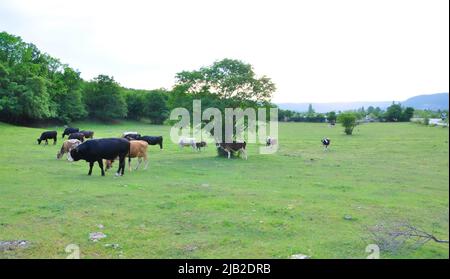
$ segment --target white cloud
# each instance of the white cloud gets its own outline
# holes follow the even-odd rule
[[[309,102],[374,100],[402,100],[416,94],[448,91],[449,61],[449,3],[445,0],[421,1],[359,1],[355,0],[333,1],[240,1],[236,0],[220,1],[207,0],[133,1],[20,1],[5,0],[0,3],[0,29],[20,36],[52,55],[80,70],[84,78],[89,79],[101,73],[112,75],[124,86],[139,88],[171,87],[177,71],[200,68],[224,57],[241,59],[253,65],[257,73],[268,75],[278,86],[274,101]]]

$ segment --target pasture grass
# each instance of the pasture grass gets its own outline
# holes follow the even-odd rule
[[[279,123],[279,151],[274,155],[259,155],[255,144],[249,146],[249,160],[217,158],[214,146],[208,146],[203,152],[195,152],[188,148],[181,149],[169,140],[170,126],[158,126],[135,122],[127,122],[111,125],[82,121],[74,126],[95,131],[96,138],[119,136],[123,131],[134,130],[146,135],[163,135],[165,139],[163,151],[157,146],[149,146],[149,169],[130,172],[126,169],[125,177],[113,176],[118,164],[102,178],[96,164],[91,177],[87,176],[88,164],[83,161],[71,163],[64,159],[56,160],[56,154],[61,146],[62,127],[48,127],[44,129],[19,127],[0,123],[0,241],[24,239],[31,243],[25,248],[0,251],[0,258],[66,258],[65,246],[72,243],[80,246],[82,258],[287,258],[294,254],[305,254],[315,258],[367,258],[366,247],[371,242],[367,228],[382,223],[407,221],[445,239],[449,236],[449,200],[448,129],[427,127],[408,123],[375,123],[358,126],[352,136],[344,136],[342,127],[329,128],[326,124]],[[430,242],[420,247],[407,246],[395,252],[381,252],[381,258],[449,258],[449,245]],[[58,145],[36,145],[36,139],[45,129],[58,129]],[[89,233],[102,231],[107,237],[97,242],[89,241]],[[319,139],[326,136],[331,139],[330,151],[324,152]],[[120,244],[115,249],[105,244]]]

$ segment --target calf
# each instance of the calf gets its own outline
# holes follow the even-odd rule
[[[80,142],[84,142],[84,134],[80,132],[76,132],[78,133],[71,133],[68,138],[69,139],[76,139],[82,141]]]
[[[321,140],[323,147],[324,145],[325,150],[327,150],[329,145],[330,145],[331,141],[330,143],[330,139],[326,138],[324,138]]]
[[[201,151],[201,148],[203,148],[207,146],[207,143],[204,141],[200,141],[202,142],[197,142],[196,145],[196,149],[199,151]]]
[[[68,153],[67,158],[69,161],[73,161],[72,157],[70,155],[70,151],[74,148],[81,144],[81,141],[80,141],[76,139],[69,139],[64,142],[60,150],[57,154],[57,159],[60,159],[66,153]]]
[[[41,134],[41,135],[37,140],[37,141],[40,146],[40,144],[44,139],[46,143],[47,146],[48,144],[48,139],[53,139],[55,145],[57,141],[57,131],[46,131]]]
[[[130,140],[136,140],[140,137],[142,136],[139,133],[135,132],[124,132],[122,135],[122,137],[127,139]]]
[[[84,136],[84,138],[88,138],[93,139],[94,137],[94,132],[92,131],[87,130],[83,130],[79,132],[82,133]]]
[[[161,150],[162,148],[163,150],[163,137],[161,136],[141,136],[137,138],[137,140],[141,140],[145,141],[150,145],[159,145]]]
[[[102,176],[106,175],[103,168],[103,159],[109,160],[113,160],[119,157],[119,167],[116,174],[117,176],[122,175],[123,177],[125,166],[125,156],[129,153],[130,149],[130,143],[128,140],[121,138],[107,138],[103,139],[95,139],[87,141],[81,144],[69,152],[74,161],[78,161],[82,159],[90,163],[88,175],[92,175],[92,169],[95,162],[97,162],[101,170]]]
[[[67,129],[66,127],[62,135],[62,139],[63,137],[64,139],[65,135],[70,135],[70,134],[79,132],[79,128],[74,128],[68,127]]]
[[[245,159],[247,160],[248,158],[246,150],[246,142],[241,142],[243,143],[238,142],[235,142],[231,143],[220,143],[219,142],[218,147],[222,149],[226,152],[228,153],[228,159],[230,159],[231,153],[232,152],[238,152],[241,154],[243,154]]]
[[[128,155],[129,158],[138,158],[138,163],[136,167],[135,166],[135,170],[137,170],[142,162],[142,158],[144,160],[145,164],[144,169],[147,169],[148,164],[148,160],[147,155],[148,143],[145,141],[137,140],[133,140],[131,141],[130,142],[130,151]],[[106,170],[112,168],[112,164],[115,160],[105,160]],[[131,171],[131,160],[129,160],[129,171]]]

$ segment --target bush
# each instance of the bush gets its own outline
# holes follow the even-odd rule
[[[352,135],[353,131],[357,124],[356,119],[357,121],[357,118],[355,114],[350,112],[346,112],[348,113],[343,113],[339,114],[338,119],[339,122],[343,124],[342,125],[344,128],[344,132],[348,135]]]

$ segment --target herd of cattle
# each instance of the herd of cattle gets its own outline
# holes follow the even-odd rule
[[[135,169],[137,170],[143,161],[145,165],[144,170],[148,165],[148,160],[147,153],[148,145],[159,145],[160,149],[163,149],[163,136],[143,136],[136,132],[124,132],[120,138],[110,138],[94,139],[94,132],[87,130],[80,131],[79,128],[68,127],[63,131],[62,138],[68,135],[68,140],[65,140],[61,148],[57,154],[57,159],[61,159],[65,153],[69,161],[75,161],[84,160],[89,162],[89,170],[88,175],[92,174],[93,165],[97,162],[101,170],[101,175],[104,176],[106,170],[110,169],[115,160],[119,160],[119,167],[116,173],[117,177],[124,174],[126,156],[128,157],[129,171],[131,171],[131,158],[138,158],[138,163]],[[232,153],[239,153],[244,159],[248,159],[246,148],[247,144],[245,142],[217,143],[215,146],[230,158]],[[195,138],[181,138],[178,143],[180,147],[189,146],[198,151],[207,146],[207,143],[203,141],[198,142]],[[57,131],[44,131],[37,140],[39,145],[43,140],[47,145],[49,139],[53,141],[54,146],[57,142]],[[268,137],[266,141],[267,146],[278,145],[277,139]],[[321,142],[327,150],[330,143],[329,138],[325,138]],[[86,142],[85,139],[91,139]]]

